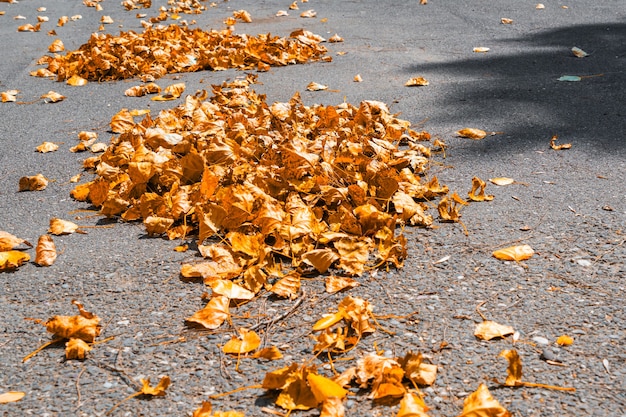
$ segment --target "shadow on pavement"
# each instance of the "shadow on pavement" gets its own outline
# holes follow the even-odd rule
[[[602,24],[598,25],[582,25],[556,29],[508,40],[498,40],[494,48],[486,54],[475,54],[469,59],[435,63],[420,63],[404,68],[408,74],[438,74],[446,84],[443,102],[438,102],[436,108],[444,111],[431,113],[431,122],[453,124],[459,127],[477,127],[490,131],[506,130],[499,142],[508,146],[495,146],[485,143],[473,143],[479,152],[498,152],[540,143],[548,143],[552,135],[559,134],[559,142],[583,143],[605,152],[626,152],[626,107],[626,24]],[[562,75],[574,75],[583,77],[579,82],[557,81]],[[577,58],[570,49],[575,46],[588,53],[587,57]],[[483,122],[495,124],[491,126],[479,125]],[[513,52],[505,52],[510,45]]]

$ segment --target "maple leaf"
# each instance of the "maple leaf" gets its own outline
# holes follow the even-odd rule
[[[100,318],[85,310],[80,302],[73,300],[72,303],[79,309],[79,315],[73,316],[54,316],[46,321],[45,326],[48,331],[53,334],[55,338],[68,339],[77,338],[89,343],[93,343],[95,339],[100,333],[101,329],[100,323]]]
[[[230,300],[224,296],[214,296],[203,309],[198,311],[193,315],[185,320],[185,324],[192,326],[199,326],[204,328],[213,330],[219,328],[229,316],[229,306]]]

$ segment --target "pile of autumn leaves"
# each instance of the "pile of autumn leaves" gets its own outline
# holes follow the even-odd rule
[[[108,34],[93,33],[90,39],[77,50],[68,52],[64,55],[45,56],[40,59],[39,64],[47,64],[47,68],[41,68],[31,75],[42,77],[56,77],[60,82],[73,78],[96,81],[115,80],[139,77],[145,81],[152,81],[170,73],[192,72],[203,70],[224,70],[229,68],[267,70],[272,66],[282,66],[318,60],[330,61],[331,57],[326,55],[326,48],[321,45],[322,38],[307,31],[299,30],[291,34],[289,38],[282,38],[268,34],[255,36],[243,34],[234,34],[231,29],[206,31],[173,25],[149,27],[142,33],[124,32],[117,36]]]

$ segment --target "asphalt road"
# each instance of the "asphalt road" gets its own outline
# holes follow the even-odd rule
[[[236,33],[286,35],[301,27],[327,38],[339,33],[345,42],[325,44],[333,61],[274,68],[260,75],[255,90],[267,95],[267,102],[286,101],[299,90],[306,105],[380,100],[393,112],[448,144],[444,160],[440,155],[430,172],[464,197],[473,178],[511,177],[518,183],[503,187],[488,185],[487,192],[496,196],[492,202],[470,204],[462,213],[468,236],[459,224],[436,224],[436,229],[408,229],[409,255],[403,269],[361,276],[361,286],[347,293],[368,299],[380,316],[419,313],[409,318],[383,320],[394,336],[380,331],[361,341],[352,358],[378,349],[399,357],[409,350],[424,352],[439,367],[436,384],[423,389],[432,416],[459,415],[467,396],[485,381],[496,398],[515,416],[626,416],[626,301],[625,297],[626,171],[626,100],[626,6],[622,0],[545,1],[545,9],[537,9],[535,1],[517,0],[400,1],[308,1],[285,17],[274,16],[279,9],[287,10],[290,2],[231,0],[183,18],[203,29],[221,29],[233,10],[246,9],[254,21],[235,25]],[[153,115],[182,101],[159,102],[124,96],[124,91],[140,81],[91,82],[81,88],[29,75],[54,39],[60,38],[69,52],[84,44],[106,14],[114,20],[102,32],[142,31],[136,12],[154,16],[165,2],[155,1],[150,9],[127,11],[117,2],[101,1],[102,10],[61,0],[0,3],[0,91],[19,89],[17,103],[0,103],[0,229],[35,243],[47,231],[50,218],[59,217],[86,226],[87,233],[54,237],[59,254],[56,264],[44,268],[28,263],[12,273],[0,273],[0,392],[21,391],[27,395],[21,401],[0,406],[0,415],[100,416],[135,390],[138,379],[169,375],[173,382],[164,398],[134,398],[119,406],[112,415],[189,416],[209,395],[260,383],[266,372],[311,358],[310,326],[323,314],[333,310],[345,294],[325,295],[321,279],[307,281],[307,297],[292,314],[264,335],[269,343],[284,347],[284,359],[274,362],[243,360],[237,373],[234,360],[221,354],[218,346],[231,338],[233,328],[210,334],[189,331],[182,320],[204,306],[204,285],[179,280],[180,263],[194,258],[194,254],[173,251],[178,242],[148,238],[141,224],[110,222],[69,197],[71,177],[81,172],[85,154],[70,153],[80,131],[96,131],[104,143],[109,142],[109,119],[122,108],[149,108]],[[62,348],[50,347],[23,364],[21,359],[51,337],[34,320],[75,313],[73,298],[102,318],[105,327],[101,338],[116,337],[95,347],[86,361],[64,361]],[[497,353],[514,347],[521,353],[526,381],[576,388],[576,393],[527,387],[499,389],[491,378],[505,379],[506,362]],[[262,407],[280,410],[263,390],[254,389],[213,400],[216,410],[238,409],[250,416],[270,415]],[[185,81],[187,94],[242,75],[240,70],[165,75],[159,85]],[[478,307],[487,318],[515,327],[520,340],[479,341],[472,335]],[[375,404],[356,388],[345,403],[348,416],[395,415],[399,406]],[[493,249],[520,243],[530,244],[537,253],[522,265],[491,258]],[[294,303],[265,298],[243,312],[283,315]],[[52,181],[43,192],[18,192],[19,178],[40,173]],[[478,141],[456,137],[455,132],[468,126],[496,133]],[[37,16],[49,16],[39,32],[17,32],[18,25],[37,23]],[[64,101],[49,104],[38,98],[52,89],[67,97]],[[43,141],[59,143],[60,150],[45,154],[34,152]],[[410,88],[403,84],[413,76],[424,76],[430,85]],[[573,345],[558,349],[553,340],[564,334],[574,337]],[[562,364],[553,366],[539,357],[545,349],[557,355]],[[553,135],[572,149],[556,151],[548,146]],[[328,91],[304,91],[311,81],[328,85]],[[83,17],[58,28],[56,22],[63,15]],[[578,82],[558,81],[564,74],[582,77]],[[298,13],[313,8],[318,16],[304,19]],[[579,47],[589,55],[577,59],[570,48]],[[473,53],[475,47],[489,47],[486,53]],[[317,415],[315,410],[293,415]]]

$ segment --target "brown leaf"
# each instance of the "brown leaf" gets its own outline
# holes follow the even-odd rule
[[[423,355],[420,353],[416,354],[412,352],[408,352],[402,359],[398,361],[405,372],[405,377],[418,385],[424,386],[424,385],[428,386],[432,385],[435,381],[438,368],[437,365],[429,364],[423,362]]]
[[[93,343],[96,337],[100,334],[101,328],[99,324],[100,318],[84,310],[83,305],[75,300],[71,302],[78,307],[80,314],[75,316],[54,316],[46,321],[45,325],[47,330],[57,338],[68,339],[77,338],[89,343]]]
[[[492,254],[495,258],[502,260],[513,261],[517,262],[529,259],[535,254],[534,250],[528,245],[516,245],[518,246],[513,246],[494,251]]]
[[[502,350],[498,356],[503,357],[507,359],[509,363],[507,370],[507,377],[505,381],[504,385],[513,387],[522,385],[522,363],[520,358],[515,348],[510,350]]]
[[[43,190],[47,187],[48,183],[48,179],[46,179],[42,174],[38,174],[34,176],[27,176],[20,178],[19,183],[19,191],[39,191]]]
[[[82,86],[86,85],[88,81],[84,78],[83,78],[76,74],[75,74],[68,78],[66,82],[66,83],[71,86]]]
[[[306,89],[309,91],[316,91],[327,90],[328,88],[328,86],[318,83],[314,82],[310,82],[307,86]]]
[[[56,39],[50,44],[48,48],[49,52],[54,53],[61,52],[65,50],[64,44],[63,43],[60,39]]]
[[[254,298],[255,294],[252,292],[236,284],[229,280],[218,279],[210,283],[212,289],[214,294],[222,295],[230,299],[241,300],[250,300]]]
[[[245,10],[239,10],[233,12],[233,16],[237,19],[238,19],[246,23],[251,23],[252,19],[250,13]]]
[[[332,294],[349,288],[354,288],[360,285],[359,282],[351,278],[345,277],[330,276],[325,279],[325,287],[327,292]]]
[[[43,142],[42,144],[36,147],[36,150],[41,153],[53,152],[57,150],[58,150],[59,146],[57,144],[50,142]]]
[[[40,97],[42,100],[43,98],[45,102],[50,103],[55,103],[64,100],[66,97],[58,93],[53,91],[49,91],[49,92],[45,94]]]
[[[0,252],[5,251],[9,251],[15,249],[21,245],[24,244],[32,248],[32,244],[25,240],[17,237],[9,233],[4,231],[0,231]]]
[[[329,248],[325,248],[323,249],[316,249],[309,251],[302,255],[302,259],[307,263],[313,266],[317,270],[321,273],[325,273],[328,269],[334,262],[340,258],[338,254]]]
[[[111,131],[114,133],[123,133],[133,128],[135,125],[132,115],[129,113],[128,109],[122,109],[116,114],[112,118],[110,123]]]
[[[258,358],[270,360],[277,360],[283,358],[283,356],[280,350],[274,346],[269,347],[261,349],[256,352],[251,356],[254,358]]]
[[[239,337],[233,336],[230,341],[225,344],[222,349],[224,353],[232,354],[236,354],[236,355],[248,353],[255,350],[260,346],[261,340],[257,333],[253,331],[243,328],[239,328]]]
[[[70,360],[73,359],[78,359],[82,360],[85,359],[86,355],[92,348],[83,340],[79,338],[70,338],[66,344],[66,349],[65,351],[66,359]]]
[[[486,183],[478,177],[473,177],[472,182],[472,188],[468,194],[470,200],[479,202],[482,201],[489,201],[493,200],[494,196],[492,195],[486,195],[485,192]]]
[[[1,99],[2,103],[9,102],[16,102],[17,100],[16,96],[19,92],[19,90],[7,90],[9,91],[2,92],[0,93],[1,95]]]
[[[426,406],[422,397],[415,393],[407,392],[402,399],[400,403],[400,408],[396,417],[429,417],[426,412],[430,409]]]
[[[186,319],[185,318],[185,323],[190,326],[199,326],[204,328],[213,330],[219,328],[229,316],[229,305],[230,301],[227,297],[221,296],[217,296],[212,298],[204,308],[198,311],[192,316]]]
[[[428,86],[429,82],[424,78],[420,76],[418,77],[414,77],[409,79],[404,85],[409,87],[420,86]]]
[[[170,378],[167,376],[163,376],[155,387],[150,386],[150,379],[141,379],[142,387],[140,393],[144,395],[157,396],[166,396],[166,390],[169,386],[171,382]]]
[[[558,136],[559,135],[553,135],[550,141],[550,147],[554,150],[564,150],[569,149],[573,146],[572,145],[571,143],[567,143],[558,145],[556,143]]]
[[[55,261],[57,257],[56,247],[53,240],[51,236],[47,235],[41,235],[38,240],[38,243],[36,249],[36,254],[35,263],[40,266],[51,266]]]
[[[510,417],[512,416],[490,393],[486,385],[480,384],[479,388],[465,399],[464,402],[463,412],[457,417]]]
[[[482,322],[477,324],[475,328],[474,334],[478,339],[485,340],[491,340],[495,338],[501,338],[508,335],[513,334],[515,330],[510,326],[502,325],[492,321],[486,320]]]
[[[280,279],[275,284],[271,286],[270,291],[279,296],[280,297],[293,299],[296,298],[300,289],[300,274],[294,271]]]

